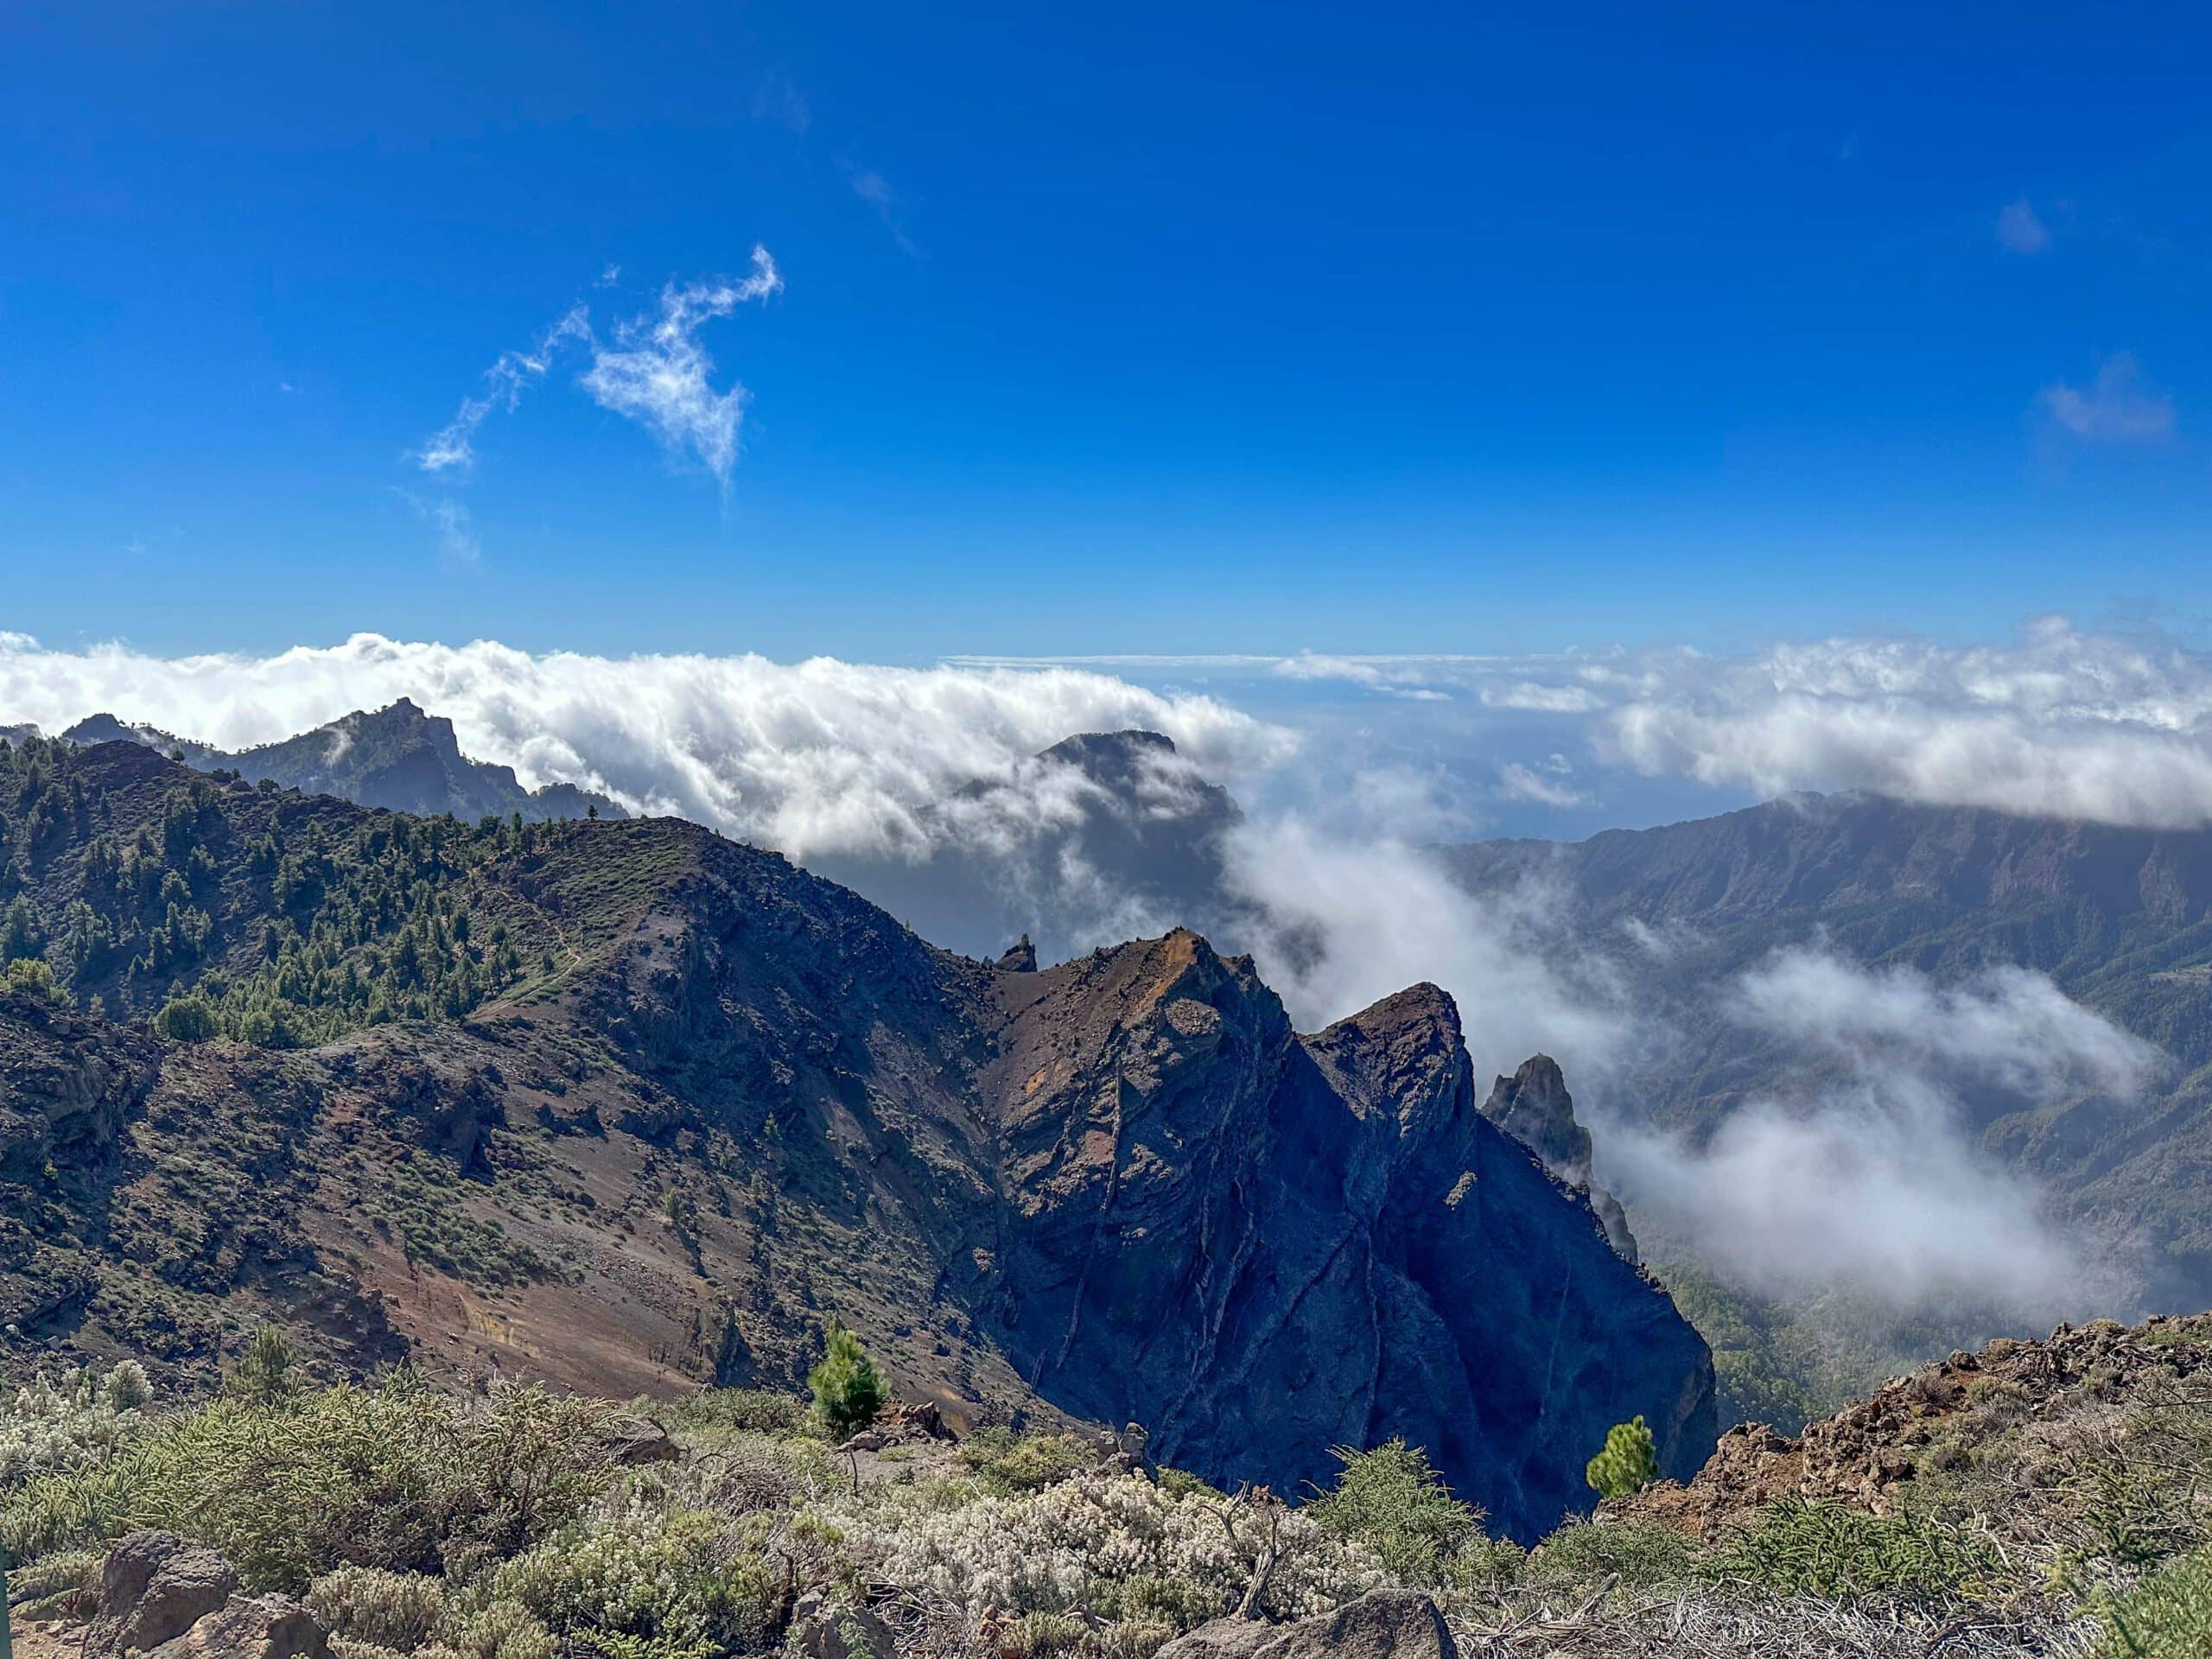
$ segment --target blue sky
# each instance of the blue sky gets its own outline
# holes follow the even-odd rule
[[[1993,638],[2050,609],[2202,638],[2212,360],[2202,323],[2212,240],[2212,17],[2184,7],[864,7],[120,5],[11,6],[0,26],[0,625],[65,648],[118,636],[157,653],[335,641],[353,632],[614,653],[674,649],[923,663],[948,653],[1518,651],[1689,642],[1720,651],[1842,631]],[[741,449],[726,478],[579,378],[651,330],[665,285],[746,276],[760,245],[781,284],[690,329],[714,396],[746,389]],[[416,457],[505,352],[530,353],[579,303],[589,319],[474,431],[474,466],[428,474]]]

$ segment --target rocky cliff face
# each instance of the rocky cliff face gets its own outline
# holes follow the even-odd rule
[[[13,1220],[0,1297],[24,1322],[24,1358],[136,1351],[191,1372],[264,1318],[288,1325],[326,1370],[359,1370],[404,1355],[429,1370],[505,1371],[616,1395],[749,1381],[796,1383],[832,1314],[857,1328],[901,1385],[963,1420],[1143,1421],[1160,1455],[1214,1479],[1298,1490],[1331,1472],[1330,1447],[1402,1436],[1427,1446],[1455,1486],[1524,1536],[1590,1501],[1580,1470],[1612,1422],[1643,1413],[1670,1471],[1688,1474],[1714,1439],[1710,1357],[1662,1289],[1612,1252],[1589,1205],[1483,1116],[1451,1000],[1420,986],[1313,1036],[1300,1036],[1252,968],[1184,931],[1041,970],[939,952],[847,890],[681,822],[566,825],[471,876],[474,913],[502,915],[540,969],[463,1020],[378,1025],[305,1052],[154,1041],[98,1020],[0,1006],[0,1205]],[[167,762],[117,744],[72,772],[95,802],[109,771],[141,791]],[[281,839],[289,819],[251,790],[207,806],[251,813]],[[305,821],[330,845],[351,808],[326,801]]]
[[[1663,1462],[1682,1468],[1708,1444],[1713,1405],[1706,1356],[1663,1294],[1611,1251],[1587,1205],[1558,1189],[1530,1154],[1482,1118],[1452,1001],[1433,986],[1417,986],[1311,1037],[1299,1037],[1245,959],[1223,959],[1185,931],[1094,957],[1001,988],[1013,1025],[984,1086],[999,1126],[1013,1247],[996,1313],[1010,1357],[1033,1386],[1087,1416],[1159,1424],[1155,1447],[1166,1460],[1300,1491],[1330,1473],[1329,1447],[1402,1437],[1429,1448],[1461,1490],[1479,1495],[1501,1526],[1532,1533],[1580,1506],[1580,1465],[1607,1426],[1640,1410],[1656,1426]]]
[[[1498,1077],[1481,1110],[1484,1117],[1535,1154],[1554,1177],[1586,1194],[1614,1248],[1630,1262],[1639,1260],[1638,1249],[1622,1205],[1611,1192],[1595,1182],[1592,1171],[1593,1147],[1589,1132],[1577,1121],[1561,1070],[1552,1058],[1540,1054],[1523,1063],[1512,1077]]]

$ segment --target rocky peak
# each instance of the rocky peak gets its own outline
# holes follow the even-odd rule
[[[1003,971],[1030,973],[1037,971],[1038,959],[1036,951],[1028,934],[1025,932],[999,957],[996,966]]]
[[[1499,1076],[1482,1109],[1484,1116],[1537,1154],[1554,1174],[1572,1185],[1586,1185],[1591,1173],[1592,1145],[1590,1135],[1576,1120],[1561,1067],[1549,1056],[1540,1053],[1525,1061],[1511,1077]]]
[[[1483,1116],[1536,1154],[1554,1178],[1586,1193],[1614,1248],[1630,1262],[1639,1260],[1637,1245],[1618,1198],[1592,1179],[1592,1137],[1576,1118],[1561,1069],[1552,1057],[1540,1053],[1523,1063],[1512,1077],[1497,1077],[1491,1093],[1481,1108]]]

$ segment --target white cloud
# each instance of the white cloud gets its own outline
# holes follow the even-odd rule
[[[691,454],[727,487],[736,461],[740,428],[748,395],[740,384],[717,392],[711,383],[715,365],[698,338],[706,321],[731,315],[741,304],[772,296],[783,289],[781,277],[766,248],[754,247],[750,274],[740,280],[718,279],[664,287],[657,319],[635,319],[617,326],[613,347],[592,344],[593,361],[579,382],[601,406],[646,425],[674,458]]]
[[[2212,661],[2201,653],[2079,632],[2060,619],[2044,619],[2015,646],[1948,648],[1918,641],[1840,639],[1775,648],[1755,659],[1685,659],[1655,675],[1602,716],[1595,736],[1604,753],[1648,774],[1674,773],[1770,796],[1799,788],[1862,788],[1913,800],[2155,828],[2190,828],[2212,823]]]
[[[1995,224],[1995,237],[2003,246],[2016,254],[2031,255],[2048,250],[2053,239],[2050,228],[2024,196],[2005,205],[1998,214]]]
[[[1590,798],[1560,779],[1560,774],[1554,769],[1552,776],[1546,776],[1524,763],[1510,762],[1498,767],[1499,787],[1509,798],[1551,807],[1567,808],[1587,804]]]
[[[467,472],[477,460],[473,442],[476,431],[493,411],[512,411],[525,387],[543,378],[559,346],[569,340],[589,338],[588,315],[582,306],[575,306],[544,334],[531,350],[504,352],[485,375],[486,389],[481,394],[463,399],[454,418],[410,455],[423,470],[432,473]]]
[[[408,456],[424,472],[465,475],[476,464],[476,434],[491,414],[514,410],[526,388],[543,380],[567,346],[580,346],[590,359],[577,382],[600,406],[647,427],[672,457],[695,457],[727,488],[737,457],[740,430],[748,395],[741,384],[719,391],[712,385],[715,365],[698,337],[706,322],[732,315],[740,305],[779,293],[784,284],[770,254],[756,245],[747,276],[666,284],[657,312],[617,322],[612,345],[599,339],[586,306],[576,303],[529,349],[503,353],[485,375],[482,392],[463,399],[452,420]],[[608,288],[620,280],[620,266],[609,263],[594,287]],[[443,531],[451,552],[453,531]]]
[[[1296,748],[1294,736],[1203,696],[1166,696],[1080,670],[894,669],[822,658],[783,664],[756,656],[531,654],[485,640],[461,646],[402,642],[365,632],[334,647],[302,646],[266,657],[214,654],[164,659],[114,644],[74,652],[46,650],[22,634],[0,635],[0,724],[26,720],[52,732],[100,710],[232,749],[289,735],[404,696],[452,719],[465,753],[512,766],[529,785],[566,780],[608,793],[632,810],[677,813],[804,858],[819,851],[914,855],[930,843],[925,810],[974,779],[1007,776],[1027,757],[1073,733],[1142,728],[1166,733],[1195,765],[1215,776],[1233,776],[1285,760]]]
[[[1526,680],[1503,686],[1484,686],[1479,696],[1484,707],[1522,711],[1568,714],[1591,712],[1603,706],[1603,698],[1585,685],[1541,685]]]
[[[1908,1307],[1961,1291],[1995,1298],[2041,1316],[2094,1300],[2096,1264],[2048,1213],[2041,1193],[1983,1156],[1968,1131],[1961,1091],[1993,1090],[2028,1105],[2089,1092],[2130,1099],[2165,1063],[2159,1052],[2067,998],[2044,976],[2005,967],[1949,985],[1907,969],[1875,969],[1814,950],[1779,953],[1719,992],[1726,1014],[1754,1035],[1785,1040],[1814,1064],[1786,1078],[1775,1095],[1743,1104],[1700,1145],[1638,1126],[1611,1126],[1601,1141],[1601,1161],[1633,1205],[1731,1278],[1770,1295],[1844,1285],[1890,1306]]]
[[[1579,732],[1597,766],[1694,779],[1740,799],[1806,790],[1862,789],[1916,801],[2160,829],[2212,825],[2212,656],[2164,640],[2084,632],[2061,618],[2042,618],[2009,644],[1958,647],[1907,638],[1840,637],[1777,645],[1751,654],[1720,658],[1685,647],[1520,655],[1118,657],[1079,659],[1090,667],[1249,687],[1248,706],[1265,708],[1270,688],[1336,682],[1378,696],[1435,691],[1504,721],[1525,721],[1552,741]],[[1468,764],[1484,775],[1504,762],[1480,726],[1458,721]]]
[[[1904,968],[1873,969],[1818,950],[1796,949],[1781,952],[1738,981],[1731,1016],[1747,1027],[1778,1034],[1866,1068],[1891,1071],[1905,1068],[1961,1083],[1988,1083],[2024,1096],[2042,1097],[2086,1089],[2132,1096],[2160,1068],[2160,1052],[2066,996],[2046,975],[2009,966],[1994,967],[1957,984],[1939,985],[1923,974]]]
[[[1302,1028],[1312,1029],[1423,980],[1444,986],[1457,1001],[1478,1077],[1509,1070],[1541,1049],[1580,1071],[1608,1067],[1630,1033],[1629,1013],[1605,962],[1585,953],[1553,948],[1560,935],[1557,893],[1535,882],[1477,897],[1455,884],[1429,854],[1386,835],[1352,836],[1324,830],[1300,814],[1247,823],[1229,837],[1230,880],[1254,909],[1234,947],[1250,950]]]
[[[2171,399],[2146,385],[2132,353],[2120,353],[2102,361],[2093,381],[2086,389],[2062,383],[2048,386],[2038,395],[2038,404],[2053,425],[2087,442],[2108,443],[2154,441],[2171,436],[2177,418]]]

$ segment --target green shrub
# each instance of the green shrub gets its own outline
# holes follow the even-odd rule
[[[1615,1425],[1608,1433],[1604,1446],[1586,1466],[1586,1484],[1606,1498],[1630,1497],[1654,1480],[1657,1473],[1655,1439],[1640,1413],[1628,1422]]]
[[[0,989],[22,994],[56,1007],[67,1007],[74,1006],[74,997],[55,980],[50,965],[41,957],[21,957],[7,962],[0,972]]]
[[[1656,1587],[1698,1579],[1700,1570],[1698,1551],[1693,1540],[1671,1528],[1649,1522],[1580,1522],[1567,1524],[1546,1538],[1529,1559],[1527,1575],[1536,1581],[1569,1586],[1587,1586],[1617,1574],[1622,1585],[1631,1588]]]
[[[2212,1650],[2212,1550],[2198,1549],[2147,1576],[2106,1609],[2107,1630],[2088,1659],[2200,1659]]]
[[[1093,1466],[1096,1459],[1080,1440],[1070,1434],[1017,1434],[1001,1425],[982,1428],[961,1445],[960,1455],[986,1491],[1002,1497],[1039,1491]]]
[[[1326,1531],[1369,1545],[1400,1581],[1439,1586],[1448,1581],[1452,1565],[1465,1545],[1481,1537],[1482,1512],[1454,1497],[1421,1448],[1409,1448],[1402,1437],[1365,1452],[1343,1446],[1332,1449],[1343,1468],[1333,1488],[1306,1507],[1312,1518]]]
[[[219,1034],[220,1023],[215,1007],[205,997],[194,992],[170,997],[155,1014],[150,1023],[155,1033],[165,1040],[178,1043],[200,1043],[212,1040]]]
[[[453,1647],[461,1659],[557,1659],[559,1644],[537,1617],[512,1601],[495,1601],[468,1620]]]
[[[536,1617],[554,1636],[580,1638],[623,1659],[715,1659],[723,1653],[760,1647],[770,1637],[780,1603],[783,1579],[722,1517],[710,1511],[681,1509],[663,1515],[634,1509],[575,1527],[493,1571],[484,1584],[488,1600],[513,1602]]]
[[[806,1421],[806,1403],[793,1395],[766,1390],[711,1388],[672,1403],[655,1402],[653,1408],[673,1427],[735,1431],[779,1436],[798,1433]]]
[[[808,1382],[817,1414],[833,1435],[841,1440],[871,1424],[889,1397],[882,1378],[856,1337],[840,1322],[833,1321],[827,1332],[825,1357],[809,1373]]]
[[[1909,1515],[1872,1516],[1834,1503],[1809,1504],[1793,1500],[1769,1504],[1714,1557],[1714,1570],[1777,1595],[1808,1595],[1833,1599],[1872,1594],[1908,1599],[1938,1599],[1968,1592],[1985,1581],[1998,1564],[1980,1537],[1938,1522]]]
[[[306,1605],[334,1636],[412,1654],[435,1636],[445,1615],[445,1585],[440,1578],[412,1573],[397,1573],[375,1567],[344,1567],[316,1579],[305,1598]]]
[[[565,1523],[613,1480],[605,1435],[612,1406],[505,1385],[480,1402],[456,1402],[403,1376],[377,1391],[348,1386],[302,1392],[271,1405],[234,1395],[141,1434],[99,1465],[29,1481],[0,1502],[0,1540],[21,1560],[63,1548],[99,1546],[139,1527],[162,1527],[213,1545],[236,1563],[249,1588],[302,1592],[315,1578],[345,1564],[425,1573],[527,1549]]]
[[[289,1395],[300,1380],[295,1374],[296,1357],[280,1330],[272,1325],[264,1325],[257,1330],[226,1386],[230,1393],[262,1406],[273,1406]]]

